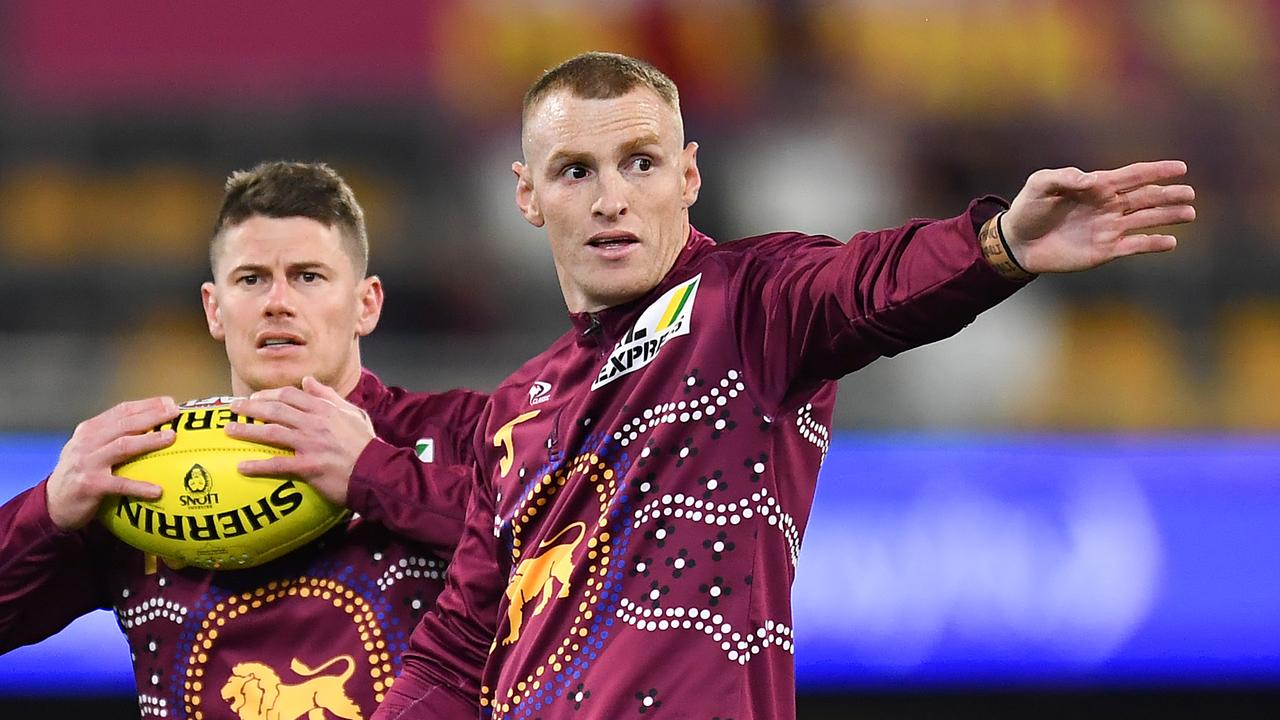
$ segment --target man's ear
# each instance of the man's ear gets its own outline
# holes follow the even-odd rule
[[[368,336],[376,327],[379,321],[384,299],[384,291],[380,278],[374,274],[362,280],[358,289],[359,297],[359,314],[356,327],[357,337]]]
[[[682,197],[685,209],[691,207],[697,200],[701,184],[701,178],[697,163],[697,152],[699,148],[696,142],[689,142],[682,153],[682,163],[683,167],[682,178]]]
[[[201,299],[210,335],[216,340],[225,342],[225,331],[221,322],[215,284],[211,282],[204,282],[201,286]]]
[[[516,186],[515,199],[520,212],[527,222],[536,227],[542,227],[545,221],[540,209],[535,191],[532,182],[532,173],[528,166],[516,160],[512,165],[512,170],[516,177]]]

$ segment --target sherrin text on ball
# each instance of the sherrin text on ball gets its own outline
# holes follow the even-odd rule
[[[178,417],[153,430],[172,429],[177,436],[173,445],[132,458],[115,469],[117,475],[158,485],[164,490],[160,498],[152,501],[115,495],[101,505],[98,518],[112,533],[130,545],[176,564],[215,569],[248,568],[273,560],[313,540],[342,520],[346,511],[324,499],[307,484],[293,477],[252,477],[241,474],[236,466],[243,461],[292,454],[290,450],[228,437],[224,428],[231,422],[255,423],[260,421],[235,414],[230,407],[231,397],[215,397],[183,404]]]

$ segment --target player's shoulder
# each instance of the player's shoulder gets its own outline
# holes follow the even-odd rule
[[[830,236],[819,234],[811,234],[798,231],[778,231],[743,238],[718,245],[717,248],[723,248],[731,252],[744,255],[794,252],[799,249],[816,246],[834,246],[843,245],[842,242]]]
[[[844,246],[842,242],[830,236],[817,235],[794,231],[780,231],[746,237],[717,244],[704,250],[693,264],[701,268],[720,267],[728,278],[769,277],[783,265],[794,262],[801,262],[824,257]]]
[[[385,386],[385,394],[381,405],[404,411],[415,409],[434,414],[449,413],[474,413],[483,408],[489,397],[487,393],[465,388],[459,388],[436,392],[414,391],[397,386]]]
[[[359,405],[369,413],[376,423],[380,420],[397,420],[414,424],[429,420],[449,422],[472,421],[482,410],[489,397],[487,393],[465,388],[450,389],[438,392],[414,391],[403,387],[385,384],[373,373],[365,370],[361,382]]]
[[[740,238],[720,243],[706,249],[703,255],[702,261],[729,264],[749,263],[762,260],[780,259],[803,253],[814,249],[839,247],[845,244],[828,235],[812,234],[796,231],[779,231]]]

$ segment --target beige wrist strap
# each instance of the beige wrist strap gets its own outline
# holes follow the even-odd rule
[[[1004,278],[1013,281],[1024,281],[1032,279],[1035,275],[1022,268],[1017,262],[1004,238],[1000,224],[1001,218],[1006,212],[1002,211],[984,224],[979,233],[980,246],[984,257],[995,270]]]

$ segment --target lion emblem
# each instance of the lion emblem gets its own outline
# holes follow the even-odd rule
[[[211,487],[211,479],[209,473],[199,464],[194,464],[185,475],[184,480],[184,486],[188,493],[197,494],[203,494],[208,492]]]
[[[542,595],[533,612],[534,616],[541,614],[552,597],[555,582],[560,583],[556,598],[567,598],[570,593],[569,582],[573,570],[572,555],[586,534],[585,523],[577,522],[568,526],[552,537],[539,543],[539,548],[546,548],[575,526],[579,531],[578,537],[571,542],[554,546],[539,555],[524,559],[518,566],[506,590],[505,594],[509,601],[508,618],[511,628],[509,634],[502,641],[502,645],[510,645],[519,639],[525,605],[535,597]]]
[[[232,670],[232,675],[221,689],[221,696],[241,720],[296,720],[305,716],[309,720],[325,720],[327,713],[345,720],[364,720],[360,709],[346,694],[344,688],[346,682],[353,674],[355,666],[352,656],[344,655],[333,658],[313,670],[296,658],[291,661],[290,667],[295,673],[310,679],[294,685],[283,684],[274,669],[260,662],[237,663]],[[347,663],[346,671],[338,675],[318,675],[339,661]]]

